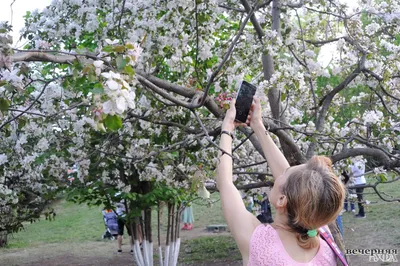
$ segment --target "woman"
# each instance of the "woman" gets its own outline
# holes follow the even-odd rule
[[[192,205],[188,206],[185,204],[186,205],[182,213],[182,219],[181,219],[184,224],[184,226],[180,229],[185,230],[192,230],[193,228],[194,219]]]
[[[314,157],[306,164],[290,167],[287,161],[267,132],[262,122],[260,100],[254,97],[255,102],[252,106],[247,122],[251,127],[258,138],[275,181],[274,186],[270,195],[270,200],[276,210],[274,221],[271,225],[265,225],[260,223],[257,218],[247,211],[238,191],[232,182],[232,157],[228,156],[232,153],[232,138],[230,133],[234,130],[236,125],[234,121],[236,113],[235,100],[232,101],[222,125],[220,148],[224,151],[219,154],[220,160],[217,171],[217,185],[220,192],[223,214],[242,255],[244,265],[252,266],[257,265],[272,265],[276,266],[301,265],[336,265],[335,254],[324,240],[320,238],[317,229],[335,220],[344,204],[345,191],[341,181],[332,173],[330,160],[325,157]]]

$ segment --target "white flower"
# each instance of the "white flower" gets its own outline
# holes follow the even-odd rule
[[[103,61],[99,60],[95,61],[93,63],[96,68],[102,68],[104,63]]]
[[[101,75],[106,78],[109,79],[121,79],[121,78],[120,74],[112,72],[112,71],[107,72],[109,73],[102,73]]]
[[[97,76],[100,76],[101,72],[101,71],[103,67],[104,62],[100,60],[96,60],[98,61],[94,61],[94,65],[96,69],[95,70]]]
[[[378,24],[375,22],[374,22],[370,24],[365,27],[365,30],[368,35],[372,35],[376,33],[379,28],[379,24]]]
[[[46,138],[42,138],[42,140],[41,138],[37,144],[37,148],[43,152],[47,150],[49,147],[49,143],[47,139]]]
[[[105,42],[110,45],[114,45],[119,43],[119,41],[117,40],[113,40],[113,41],[109,39],[105,39]]]
[[[314,51],[310,50],[306,50],[304,53],[305,56],[308,57],[312,58],[316,56],[315,55]]]
[[[133,56],[135,61],[137,61],[141,54],[142,54],[143,50],[140,46],[139,44],[135,43],[133,43],[134,48],[133,49],[129,49],[128,52],[129,55]]]
[[[104,103],[103,104],[103,111],[105,114],[109,114],[114,115],[113,106],[113,104],[111,100],[109,100]]]
[[[117,96],[116,103],[116,109],[117,113],[122,114],[127,108],[127,103],[124,97],[120,96],[118,98]]]
[[[108,80],[106,83],[106,84],[109,89],[114,91],[120,89],[122,87],[121,84],[120,84],[113,80]]]
[[[198,191],[198,196],[204,199],[209,199],[210,197],[210,193],[203,184],[199,190]]]
[[[2,165],[6,163],[7,161],[8,163],[8,160],[7,155],[3,154],[0,154],[0,165]]]

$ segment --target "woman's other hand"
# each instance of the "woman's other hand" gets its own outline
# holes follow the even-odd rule
[[[261,107],[260,100],[254,96],[254,98],[253,96],[254,102],[251,107],[250,110],[246,123],[247,124],[249,124],[253,130],[257,127],[264,124],[263,123],[263,122],[261,114]]]

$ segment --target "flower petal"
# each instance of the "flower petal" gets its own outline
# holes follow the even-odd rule
[[[109,100],[104,103],[103,104],[103,112],[106,114],[112,114],[114,113],[113,108],[113,103]]]
[[[121,114],[126,111],[127,107],[127,103],[125,99],[124,98],[124,97],[119,96],[116,100],[116,112],[120,114]]]
[[[121,86],[120,84],[113,80],[108,80],[106,83],[106,84],[109,89],[114,91],[119,89]]]
[[[96,68],[101,68],[103,66],[104,62],[100,60],[96,60],[98,61],[94,61],[93,63]]]

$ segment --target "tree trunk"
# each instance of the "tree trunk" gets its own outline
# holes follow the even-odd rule
[[[0,231],[0,248],[3,247],[5,247],[7,245],[8,241],[8,235],[7,231]]]
[[[281,123],[288,124],[284,116],[281,112],[283,110],[280,98],[281,93],[277,87],[273,87],[268,90],[268,96],[271,112],[273,117],[278,125],[280,127]],[[269,81],[274,73],[274,62],[273,58],[271,54],[262,54],[262,61],[264,77],[265,80]],[[300,157],[295,155],[297,151],[295,151],[284,141],[278,136],[280,140],[280,144],[282,148],[283,153],[291,166],[296,165],[304,163],[296,159]],[[278,0],[273,0],[272,13],[272,30],[275,30],[277,33],[279,39],[281,35],[280,24],[280,7],[279,9],[280,1]]]

